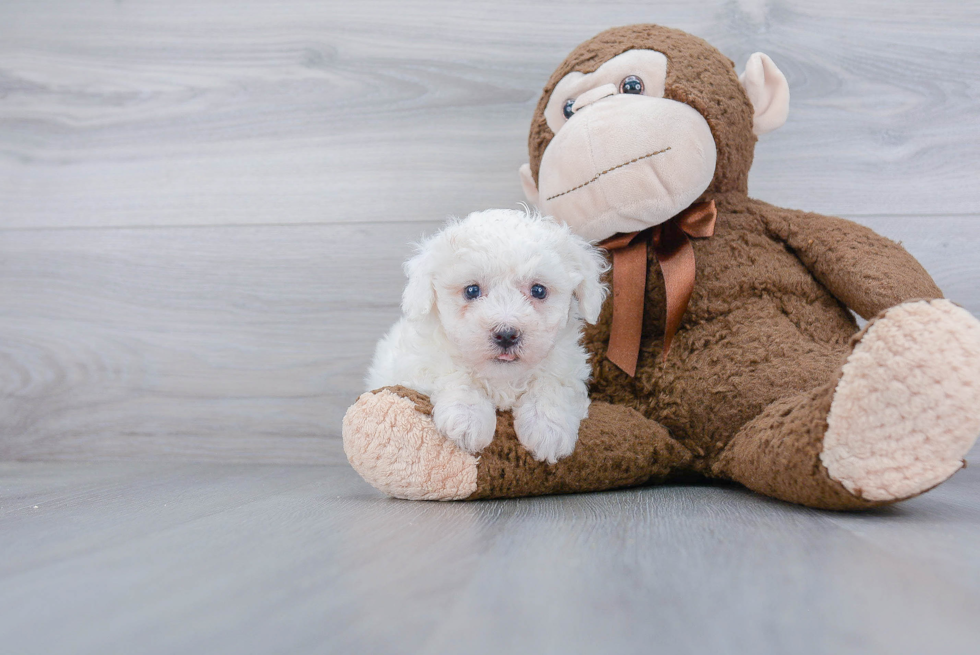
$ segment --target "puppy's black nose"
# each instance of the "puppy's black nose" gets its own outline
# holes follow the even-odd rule
[[[521,337],[520,333],[517,329],[510,327],[503,327],[493,332],[492,336],[495,343],[501,348],[506,349],[518,343]]]

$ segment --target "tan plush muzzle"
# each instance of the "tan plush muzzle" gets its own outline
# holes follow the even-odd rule
[[[703,193],[714,175],[716,152],[710,129],[702,116],[690,106],[672,100],[642,96],[618,94],[602,97],[579,109],[558,132],[544,153],[539,178],[539,207],[543,213],[552,215],[567,224],[578,234],[593,241],[618,233],[634,232],[664,222],[687,207]]]

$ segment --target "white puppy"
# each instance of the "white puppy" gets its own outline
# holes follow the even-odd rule
[[[489,210],[451,221],[443,230],[420,243],[417,254],[404,265],[409,280],[402,298],[403,316],[379,343],[366,381],[369,389],[400,384],[431,396],[434,422],[438,430],[465,450],[476,454],[491,442],[495,432],[497,409],[513,409],[518,440],[538,459],[552,463],[574,451],[580,421],[586,417],[589,404],[587,382],[590,372],[585,349],[579,344],[583,318],[593,324],[597,320],[606,291],[599,277],[608,268],[602,253],[552,219],[515,210]]]

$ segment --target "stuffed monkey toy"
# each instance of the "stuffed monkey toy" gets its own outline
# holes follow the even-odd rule
[[[511,414],[500,412],[494,442],[478,456],[463,452],[434,429],[429,399],[407,388],[386,388],[363,394],[343,419],[344,446],[350,462],[369,483],[392,496],[411,499],[476,499],[601,490],[696,476],[734,481],[767,496],[824,509],[862,509],[913,497],[945,481],[959,469],[980,431],[980,321],[944,298],[926,271],[899,245],[847,220],[773,206],[747,197],[747,180],[757,136],[780,126],[786,119],[789,93],[785,78],[768,56],[753,54],[739,78],[731,61],[698,37],[655,25],[635,25],[607,30],[574,49],[548,80],[533,117],[529,139],[530,161],[519,171],[529,201],[610,252],[612,291],[597,324],[586,329],[585,340],[592,361],[591,405],[573,455],[552,464],[535,461],[516,439]],[[860,331],[850,309],[869,321]]]

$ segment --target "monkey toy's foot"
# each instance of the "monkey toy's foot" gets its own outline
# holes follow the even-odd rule
[[[820,459],[832,479],[841,483],[849,492],[869,501],[891,501],[914,496],[941,483],[963,466],[963,459],[980,434],[980,323],[968,312],[946,300],[909,302],[889,309],[866,327],[842,369],[827,419],[827,427]]]
[[[776,498],[817,508],[841,510],[866,509],[909,498],[940,484],[963,466],[963,459],[980,434],[980,323],[964,310],[945,300],[908,302],[889,309],[874,319],[852,340],[852,349],[837,378],[822,386],[778,400],[740,429],[713,465],[713,475],[738,481],[751,489]]]
[[[553,464],[539,462],[517,441],[511,412],[498,412],[496,433],[490,446],[476,456],[464,452],[437,431],[432,419],[432,406],[427,397],[404,387],[391,387],[363,394],[346,413],[343,424],[344,449],[351,464],[367,482],[392,497],[415,500],[467,500],[602,490],[642,484],[667,478],[675,471],[687,469],[693,456],[672,438],[662,426],[625,407],[596,402],[591,405],[588,418],[582,421],[574,453]]]

